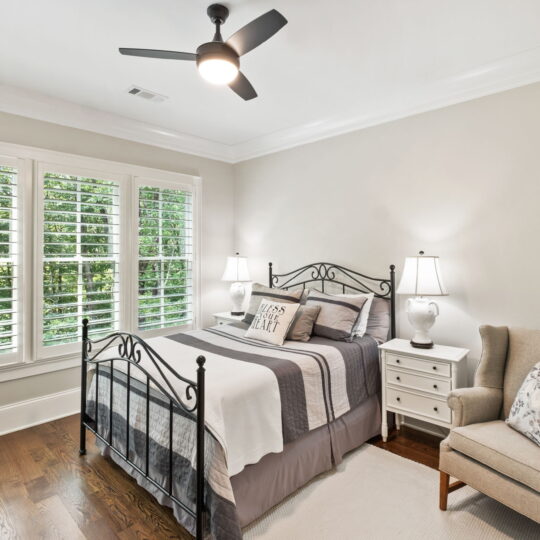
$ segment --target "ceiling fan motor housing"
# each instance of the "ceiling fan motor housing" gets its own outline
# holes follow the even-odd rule
[[[216,24],[216,23],[223,24],[227,19],[229,14],[229,10],[226,6],[219,4],[211,4],[207,9],[207,14],[213,23]]]
[[[231,47],[224,43],[213,41],[205,43],[198,47],[196,52],[197,56],[197,65],[206,60],[215,59],[226,60],[234,64],[239,69],[240,64],[238,55]]]

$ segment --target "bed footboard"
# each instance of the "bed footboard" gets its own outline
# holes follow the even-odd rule
[[[205,356],[197,356],[197,380],[193,381],[180,375],[143,340],[135,335],[123,332],[114,333],[100,339],[94,340],[89,339],[89,320],[84,318],[82,326],[80,443],[79,455],[86,455],[86,430],[90,431],[119,458],[127,463],[154,486],[178,505],[196,521],[196,540],[203,540],[205,525],[204,488],[205,392]],[[194,510],[173,493],[174,465],[173,431],[175,408],[192,419],[196,426],[196,504]],[[168,438],[168,479],[164,486],[150,476],[150,411],[151,393],[153,389],[157,389],[169,405]],[[144,464],[140,466],[130,458],[130,405],[131,387],[136,384],[143,387],[143,397],[146,411],[144,436],[145,440]],[[126,387],[125,418],[125,440],[118,442],[118,436],[113,437],[114,381],[115,364],[120,369],[124,377]],[[110,372],[108,384],[108,434],[100,430],[99,399],[100,369]],[[89,368],[94,368],[95,384],[95,419],[88,413],[87,398],[88,372]],[[152,371],[159,373],[159,378],[151,374],[140,364],[144,354],[152,365]],[[173,382],[181,381],[184,385],[186,402],[178,394]],[[115,354],[111,358],[111,350],[115,350]]]

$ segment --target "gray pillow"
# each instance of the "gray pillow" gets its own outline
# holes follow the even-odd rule
[[[366,334],[371,336],[379,343],[385,343],[388,339],[389,331],[391,319],[390,314],[390,302],[386,299],[374,297],[370,310],[367,325]]]
[[[359,296],[351,298],[345,297],[339,297],[311,290],[308,295],[306,306],[320,306],[320,312],[314,326],[313,334],[329,338],[334,340],[347,341],[352,341],[353,337],[353,331],[360,316],[362,307],[367,300],[366,296]]]
[[[287,335],[288,340],[300,341],[305,342],[309,341],[313,330],[313,327],[321,309],[320,306],[316,305],[311,306],[301,305],[297,312]]]
[[[267,287],[258,283],[253,283],[249,305],[244,318],[243,322],[251,324],[259,308],[261,302],[263,298],[267,298],[276,302],[287,303],[299,303],[302,294],[302,290],[294,291],[288,291],[283,289]]]

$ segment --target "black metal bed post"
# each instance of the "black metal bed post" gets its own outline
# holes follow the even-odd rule
[[[196,506],[196,540],[203,540],[204,530],[204,474],[205,452],[204,440],[205,430],[205,357],[200,355],[197,359],[198,368],[197,371],[197,439],[196,472],[197,491]]]
[[[269,287],[272,288],[273,288],[273,275],[272,266],[272,262],[270,262],[268,263],[269,267]]]
[[[390,267],[391,296],[391,337],[392,339],[396,337],[396,320],[395,313],[396,315],[395,296],[395,265],[391,264]]]
[[[86,361],[88,333],[88,325],[89,321],[85,318],[82,322],[82,343],[81,366],[81,396],[80,419],[80,442],[79,455],[86,455],[86,428],[84,424],[86,417],[86,401],[87,379],[87,366]]]

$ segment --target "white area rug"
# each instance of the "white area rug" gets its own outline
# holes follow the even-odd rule
[[[343,540],[370,539],[459,540],[540,539],[540,525],[470,488],[465,487],[450,494],[447,513],[438,509],[439,472],[367,444],[350,454],[336,470],[320,476],[244,530],[244,540]]]

